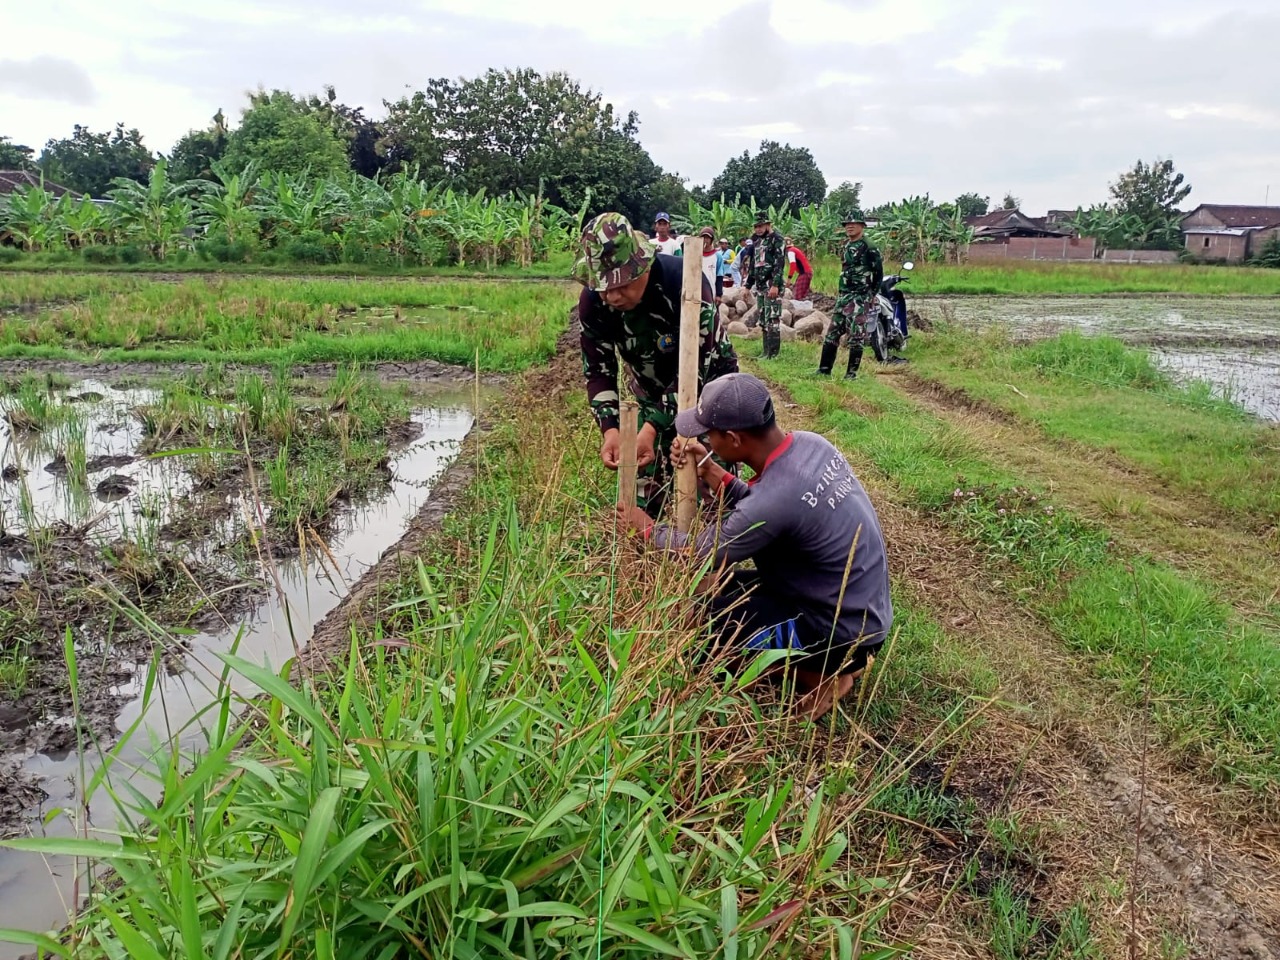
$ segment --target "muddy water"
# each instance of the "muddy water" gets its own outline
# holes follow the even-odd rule
[[[1031,337],[1049,337],[1068,329],[1117,337],[1130,345],[1148,348],[1156,360],[1177,378],[1205,380],[1217,391],[1260,417],[1280,420],[1280,298],[1189,298],[1167,297],[1084,298],[920,298],[915,305],[928,317],[953,319],[959,323],[976,326],[1001,325]]]
[[[456,395],[431,398],[438,405],[413,414],[423,434],[392,459],[393,480],[386,495],[337,519],[325,550],[314,549],[260,571],[262,579],[273,584],[267,600],[227,629],[189,636],[182,670],[161,675],[149,698],[144,700],[145,668],[123,683],[119,692],[128,698],[116,721],[117,735],[139,725],[119,746],[109,781],[117,792],[129,786],[155,799],[159,793],[149,758],[175,739],[193,749],[205,743],[200,727],[214,720],[206,715],[223,664],[217,655],[237,647],[239,657],[277,669],[308,641],[314,624],[337,605],[349,587],[399,537],[430,494],[432,484],[453,457],[472,422],[471,399]],[[74,897],[75,863],[0,849],[0,928],[53,930],[65,922]],[[98,770],[96,751],[87,749],[83,758],[76,753],[37,753],[17,758],[27,774],[37,776],[47,797],[32,815],[32,832],[52,836],[76,835],[77,782]],[[165,461],[142,461],[112,469],[136,478],[136,487],[98,522],[106,525],[151,522],[156,500],[177,497],[192,482]],[[91,518],[103,504],[75,502],[56,481],[39,476],[48,449],[34,449],[9,456],[26,456],[31,501],[39,506],[42,517]],[[118,811],[104,790],[89,802],[89,830],[107,836],[118,824]],[[109,408],[124,408],[146,397],[96,384],[92,391],[104,395],[97,407],[110,419]],[[131,449],[128,439],[109,435],[90,456]],[[20,957],[25,949],[0,943],[0,960]],[[248,696],[257,692],[250,683],[232,677],[235,692]],[[241,516],[252,514],[248,503],[241,505]]]

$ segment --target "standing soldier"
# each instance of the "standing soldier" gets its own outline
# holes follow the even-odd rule
[[[763,358],[773,358],[779,354],[781,341],[779,329],[781,314],[781,293],[786,262],[784,238],[773,228],[768,211],[760,210],[755,219],[753,249],[749,283],[756,291],[760,325],[763,337]]]
[[[861,362],[867,337],[867,324],[872,321],[876,295],[883,277],[883,266],[880,253],[864,240],[865,221],[860,214],[850,212],[842,222],[848,239],[844,247],[838,297],[830,327],[823,343],[818,376],[830,376],[836,359],[841,336],[848,332],[850,349],[846,379],[855,380]]]
[[[605,466],[614,471],[620,466],[618,354],[626,365],[640,409],[636,456],[639,477],[636,501],[655,519],[662,510],[669,476],[669,449],[676,436],[674,420],[678,407],[679,338],[683,275],[683,260],[655,252],[652,244],[620,213],[603,213],[586,225],[572,276],[585,286],[580,298],[581,347],[589,404],[604,436],[600,455]],[[738,369],[737,358],[712,303],[714,294],[703,275],[699,336],[699,386]]]

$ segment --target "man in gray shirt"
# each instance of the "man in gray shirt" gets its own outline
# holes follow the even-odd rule
[[[772,401],[766,386],[751,374],[735,373],[707,384],[696,408],[679,414],[675,424],[682,437],[705,436],[711,448],[725,463],[748,463],[756,477],[747,483],[716,465],[701,442],[677,439],[671,451],[674,464],[693,456],[702,480],[723,498],[720,519],[693,538],[638,511],[621,518],[661,550],[693,550],[700,558],[714,554],[716,568],[752,559],[756,571],[734,570],[709,602],[716,643],[744,651],[789,649],[801,652],[791,661],[798,680],[813,689],[798,706],[817,717],[853,686],[853,676],[886,639],[893,619],[884,543],[875,510],[842,454],[822,436],[804,431],[784,433],[777,425]]]

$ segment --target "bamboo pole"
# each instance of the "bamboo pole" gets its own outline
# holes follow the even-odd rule
[[[683,254],[684,264],[680,326],[679,353],[678,408],[681,412],[696,407],[698,396],[698,367],[700,340],[699,331],[700,324],[702,280],[702,238],[697,235],[683,238]],[[696,465],[687,457],[686,464],[677,474],[676,524],[679,531],[686,532],[691,528],[696,508],[697,482]]]
[[[635,401],[621,401],[620,406],[620,447],[619,484],[618,505],[633,509],[637,502],[637,439],[638,405]]]

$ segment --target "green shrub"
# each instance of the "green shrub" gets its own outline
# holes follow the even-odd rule
[[[136,264],[141,262],[149,256],[146,251],[135,245],[127,245],[119,248],[119,257],[121,262],[127,264]]]
[[[0,263],[12,263],[17,261],[23,257],[22,251],[17,248],[0,246]]]
[[[86,263],[97,264],[107,264],[119,262],[120,257],[118,249],[112,246],[103,245],[93,245],[82,248],[81,257]]]

